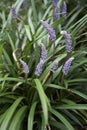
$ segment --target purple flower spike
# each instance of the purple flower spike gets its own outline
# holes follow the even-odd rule
[[[57,70],[59,62],[57,61],[55,61],[53,67],[52,66],[51,70],[54,74],[56,70]]]
[[[58,0],[52,0],[52,4],[55,8],[57,5]]]
[[[18,17],[16,13],[16,11],[14,7],[12,7],[12,17],[15,19],[19,18]]]
[[[77,9],[78,11],[81,7],[81,4],[79,0],[77,2]]]
[[[64,0],[62,7],[62,15],[65,19],[66,18],[67,12],[67,6],[65,1]]]
[[[35,75],[39,77],[40,76],[42,72],[42,68],[44,63],[45,62],[41,59],[37,66],[35,71]]]
[[[73,48],[72,47],[72,42],[70,34],[69,34],[65,31],[61,31],[61,33],[65,39],[66,43],[66,50],[67,52],[71,52]]]
[[[24,0],[23,2],[23,6],[25,10],[29,7],[28,6],[27,0]]]
[[[54,29],[46,22],[41,20],[41,22],[43,26],[47,31],[50,37],[50,41],[55,41],[56,39],[56,34]]]
[[[53,20],[55,21],[58,20],[59,16],[59,9],[60,8],[56,7],[54,9],[54,16]]]
[[[23,66],[23,71],[26,75],[27,74],[29,73],[29,69],[27,64],[22,60],[20,58],[20,61]]]
[[[62,70],[65,76],[66,75],[67,75],[69,71],[71,64],[74,59],[74,57],[72,57],[68,59],[65,63],[63,67],[63,70]]]
[[[44,62],[46,60],[47,54],[45,45],[41,43],[41,57],[40,60],[41,58]]]

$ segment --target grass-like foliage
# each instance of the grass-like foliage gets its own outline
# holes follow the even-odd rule
[[[0,36],[0,130],[74,130],[76,124],[83,128],[87,123],[87,43],[87,13],[86,15],[87,2],[79,1],[68,1],[60,0],[56,1],[46,0],[27,0],[8,1],[10,2],[4,1],[0,3],[0,31],[1,29]]]

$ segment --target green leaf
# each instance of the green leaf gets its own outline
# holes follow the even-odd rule
[[[72,26],[72,23],[76,18],[78,15],[82,10],[81,8],[78,12],[77,10],[75,14],[75,11],[73,15],[71,15],[71,19],[70,17],[67,23],[66,27],[69,27],[71,23]]]
[[[3,49],[3,45],[0,45],[0,63],[2,63],[2,55]]]
[[[56,116],[67,128],[67,130],[74,130],[74,129],[71,124],[67,121],[65,117],[57,111],[53,109],[50,110],[52,114]]]
[[[35,32],[35,30],[32,19],[31,20],[32,14],[32,9],[30,7],[28,15],[28,23],[29,23],[32,34],[36,33]]]
[[[87,95],[86,95],[83,93],[73,89],[70,89],[71,92],[87,100]]]
[[[48,124],[48,108],[47,103],[48,101],[45,94],[42,86],[39,80],[40,79],[35,79],[34,81],[36,85],[36,88],[38,92],[40,98],[43,111],[44,121],[45,121],[45,125]]]
[[[52,5],[49,5],[44,14],[42,19],[44,19],[42,20],[46,19],[47,15],[49,15],[50,10],[51,12]]]
[[[32,36],[31,31],[29,25],[25,25],[25,28],[27,36],[30,41],[32,41]]]
[[[0,93],[0,98],[6,96],[6,95],[10,95],[14,93],[10,92],[4,92],[6,93],[2,92],[4,93]]]
[[[47,89],[49,86],[49,88],[62,89],[67,89],[62,86],[57,85],[53,84],[47,84],[45,85]]]
[[[7,111],[3,113],[5,114],[0,115],[0,125],[1,127],[1,123],[3,122],[3,120],[5,117],[7,113],[7,112]]]
[[[73,110],[71,109],[83,110],[87,110],[87,105],[85,104],[76,104],[74,105],[62,105],[57,107],[57,109],[68,109]]]
[[[75,114],[72,114],[71,110],[70,113],[68,110],[64,110],[64,112],[66,115],[68,117],[73,121],[81,126],[82,126],[82,125],[79,120],[80,119],[76,116],[76,112]]]
[[[11,126],[10,124],[9,130],[20,130],[20,126],[22,122],[22,121],[24,118],[27,110],[27,106],[24,106],[20,108],[16,113],[12,119],[12,121],[10,122]]]
[[[34,122],[33,123],[35,112],[35,110],[37,103],[36,101],[35,103],[33,103],[30,109],[30,111],[28,117],[28,130],[33,130],[33,126]]]
[[[15,72],[14,67],[10,58],[5,49],[3,47],[3,52],[6,59],[7,64],[5,63],[4,63],[7,67],[10,72],[11,73],[13,73],[11,74],[15,76],[16,75]]]
[[[3,77],[5,78],[0,78],[0,81],[10,81],[21,82],[25,83],[25,80],[23,79],[11,77]]]
[[[52,125],[51,126],[57,127],[56,128],[59,130],[59,129],[62,130],[67,130],[67,128],[64,124],[59,122],[55,120],[52,120],[48,122]]]
[[[10,43],[11,46],[13,51],[15,50],[14,44],[12,40],[10,35],[8,34],[10,33],[7,33]]]
[[[35,1],[33,0],[31,0],[32,7],[34,19],[37,23],[37,11],[35,5]]]
[[[23,97],[21,97],[17,99],[7,111],[8,111],[1,125],[0,129],[3,130],[7,130],[8,128],[9,123],[11,119],[12,118],[15,111],[21,101],[22,101]]]
[[[79,79],[75,78],[77,79],[68,80],[67,82],[70,84],[81,82],[87,82],[87,79],[85,78],[77,78]]]
[[[2,83],[1,88],[3,90],[5,83],[5,78],[9,77],[8,76],[8,74],[6,74],[5,76],[4,74],[4,79]]]

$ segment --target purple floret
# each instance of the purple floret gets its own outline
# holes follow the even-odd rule
[[[24,0],[23,2],[23,6],[25,10],[29,7],[28,6],[27,0]]]
[[[69,71],[71,64],[74,59],[74,57],[72,57],[68,59],[65,63],[62,70],[65,76],[66,75],[67,75]]]
[[[47,54],[45,45],[41,43],[41,57],[40,60],[41,58],[44,62],[46,60]]]
[[[54,29],[46,22],[41,20],[41,22],[43,26],[47,31],[50,37],[50,41],[55,41],[56,39],[56,34]]]
[[[37,66],[35,71],[35,75],[39,77],[40,76],[42,72],[42,68],[44,63],[45,62],[41,59]]]
[[[67,15],[67,6],[65,1],[64,0],[62,7],[62,15],[65,19]]]
[[[71,52],[73,48],[72,47],[72,42],[70,34],[69,34],[64,30],[65,31],[61,31],[61,33],[65,39],[66,43],[66,46],[65,47],[67,52]]]
[[[60,8],[56,7],[54,9],[54,15],[53,20],[55,21],[59,19],[59,9]]]
[[[79,0],[77,2],[77,9],[78,11],[81,7],[81,4]]]
[[[52,4],[54,7],[58,5],[57,4],[58,0],[52,0]]]
[[[19,18],[18,17],[16,11],[14,7],[12,7],[12,17],[15,19]]]
[[[27,64],[22,60],[20,60],[20,61],[23,66],[23,71],[26,75],[27,74],[29,73],[29,69]]]
[[[54,74],[56,70],[57,70],[59,62],[57,61],[55,61],[52,68],[51,69],[51,70]]]

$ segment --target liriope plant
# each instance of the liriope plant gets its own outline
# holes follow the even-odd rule
[[[1,13],[2,23],[1,33],[0,56],[0,119],[0,129],[3,130],[37,130],[57,130],[55,129],[64,130],[74,130],[74,125],[79,125],[82,127],[87,122],[86,118],[87,118],[86,112],[87,108],[87,95],[86,97],[87,91],[86,87],[87,81],[87,63],[86,56],[87,54],[86,49],[87,47],[85,43],[87,35],[86,31],[87,15],[85,15],[79,19],[77,17],[82,11],[83,7],[77,13],[77,8],[74,8],[71,12],[67,14],[67,2],[59,0],[59,1],[54,0],[49,2],[45,0],[41,1],[30,1],[22,0],[21,2],[17,0],[10,9],[10,12],[8,16],[5,16],[5,13]]]

